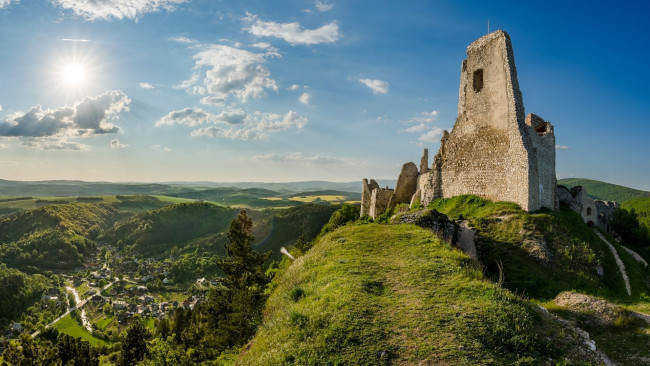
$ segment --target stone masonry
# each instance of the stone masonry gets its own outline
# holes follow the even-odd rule
[[[435,155],[431,169],[428,168],[428,149],[423,152],[419,172],[415,164],[409,162],[403,166],[396,188],[385,209],[391,208],[400,203],[413,204],[418,201],[424,206],[436,198],[473,194],[489,199],[515,202],[527,211],[534,211],[544,207],[557,210],[555,163],[555,137],[552,125],[537,115],[531,114],[525,115],[522,96],[518,83],[513,51],[510,38],[506,32],[498,30],[480,38],[467,47],[467,58],[462,62],[459,94],[458,115],[452,131],[443,133],[439,152]],[[364,180],[361,215],[368,213],[373,218],[382,213],[382,207],[373,206],[374,191],[379,188],[372,188]]]
[[[607,231],[611,228],[609,226],[613,218],[613,212],[620,207],[619,203],[614,201],[607,201],[595,200],[588,196],[586,189],[581,186],[576,186],[570,189],[561,185],[557,185],[557,191],[559,203],[566,205],[572,210],[580,214],[585,223],[598,226]]]

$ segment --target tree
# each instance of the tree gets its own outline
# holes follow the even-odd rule
[[[126,332],[121,341],[121,350],[118,365],[121,366],[127,366],[134,365],[145,358],[148,353],[147,340],[150,336],[149,332],[146,328],[141,319],[136,318],[130,326],[126,330]]]
[[[271,256],[270,252],[260,254],[251,247],[254,237],[252,233],[252,222],[243,209],[231,223],[227,234],[229,241],[225,246],[227,257],[218,260],[217,265],[226,275],[222,282],[223,286],[212,289],[207,303],[203,310],[204,316],[203,327],[206,335],[202,341],[205,350],[217,355],[222,351],[231,347],[241,345],[248,341],[254,334],[261,320],[261,311],[264,305],[266,298],[264,291],[270,279],[265,272],[265,264]]]
[[[162,339],[156,339],[152,340],[150,351],[147,358],[138,365],[141,366],[179,366],[192,365],[194,364],[184,351],[178,346],[176,346]]]
[[[56,366],[61,365],[61,362],[58,357],[56,348],[52,347],[51,342],[45,341],[41,347],[32,339],[30,335],[26,333],[22,333],[20,336],[20,341],[16,343],[10,343],[2,356],[5,362],[6,362],[10,365],[19,366],[29,366],[33,365]]]
[[[227,236],[230,242],[225,244],[226,255],[228,256],[217,261],[217,266],[224,272],[225,276],[223,283],[225,287],[232,289],[244,290],[253,287],[263,287],[270,281],[265,272],[264,264],[271,257],[271,252],[261,254],[257,252],[251,247],[254,237],[252,234],[252,221],[247,215],[246,210],[241,210],[237,217],[231,221]]]
[[[95,366],[99,365],[98,355],[96,350],[91,346],[89,342],[81,340],[80,338],[75,338],[66,334],[60,334],[57,342],[58,354],[60,359],[64,365],[68,365],[70,361],[77,366]]]

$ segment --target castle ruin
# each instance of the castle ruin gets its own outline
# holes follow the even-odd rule
[[[462,62],[457,119],[451,132],[444,131],[439,150],[430,169],[428,163],[428,149],[424,150],[419,169],[414,163],[404,163],[394,190],[380,188],[374,180],[363,179],[361,215],[368,215],[373,218],[401,203],[412,204],[418,201],[425,205],[437,198],[446,198],[464,194],[472,194],[492,200],[510,201],[519,204],[525,211],[534,211],[544,207],[554,210],[558,209],[555,167],[555,138],[552,125],[535,114],[525,115],[522,96],[518,83],[513,51],[510,38],[506,32],[498,30],[480,38],[467,47],[467,58]]]

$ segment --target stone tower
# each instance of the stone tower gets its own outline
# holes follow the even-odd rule
[[[442,139],[440,150],[434,159],[433,172],[438,171],[438,176],[422,177],[420,183],[438,194],[430,194],[433,198],[454,196],[464,194],[474,194],[493,200],[513,201],[525,210],[532,211],[545,207],[556,210],[555,141],[553,126],[536,115],[530,114],[526,117],[521,93],[518,83],[513,51],[510,38],[506,32],[499,30],[480,38],[467,47],[467,59],[462,62],[457,119],[452,131]]]
[[[509,201],[517,203],[526,211],[536,211],[543,207],[556,210],[558,206],[555,167],[555,138],[552,124],[533,114],[525,115],[522,96],[518,83],[513,51],[510,38],[506,32],[499,30],[479,38],[467,47],[467,58],[462,62],[458,106],[458,116],[451,132],[444,131],[439,151],[434,157],[432,167],[428,168],[428,149],[424,150],[419,169],[412,163],[404,164],[394,191],[381,189],[364,179],[361,215],[368,214],[373,218],[400,203],[410,202],[406,196],[411,193],[410,203],[420,202],[424,207],[436,198],[472,194],[496,201]],[[384,202],[390,195],[389,204]]]

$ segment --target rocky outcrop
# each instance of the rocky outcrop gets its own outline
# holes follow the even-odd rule
[[[456,243],[458,235],[458,226],[445,215],[434,209],[424,209],[416,212],[408,212],[397,216],[391,220],[391,223],[400,224],[412,223],[432,231],[442,239],[452,244]]]

